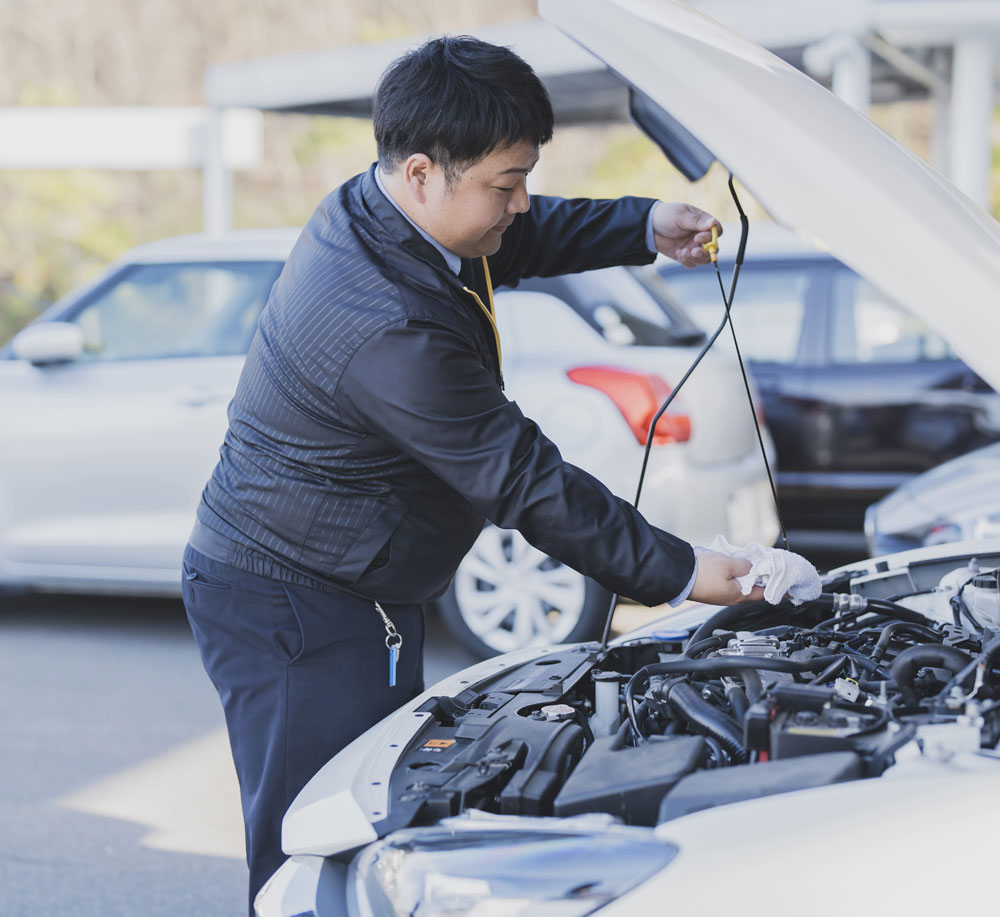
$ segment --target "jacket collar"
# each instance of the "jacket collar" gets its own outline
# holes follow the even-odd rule
[[[400,211],[379,188],[375,178],[376,163],[360,176],[360,193],[365,206],[379,224],[382,230],[390,235],[395,245],[388,245],[383,248],[382,255],[388,267],[397,270],[423,285],[440,289],[443,280],[447,285],[461,289],[463,283],[450,269],[441,253],[421,235],[417,229]]]
[[[417,232],[427,242],[443,257],[450,271],[456,275],[460,272],[462,260],[460,256],[447,249],[426,232],[413,220],[405,212],[398,202],[394,200],[386,188],[380,168],[376,164],[374,171],[374,177],[378,188],[386,199],[395,207],[400,214]]]

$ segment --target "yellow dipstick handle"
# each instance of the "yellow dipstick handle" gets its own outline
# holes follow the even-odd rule
[[[718,248],[718,229],[716,225],[712,225],[711,230],[712,238],[710,242],[704,243],[702,247],[709,253],[711,261],[713,263],[717,262]]]

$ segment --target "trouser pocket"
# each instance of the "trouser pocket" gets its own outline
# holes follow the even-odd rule
[[[297,662],[305,651],[305,634],[300,611],[296,606],[295,598],[286,584],[282,583],[280,593],[276,598],[273,613],[273,642],[277,651],[283,655],[289,664]]]
[[[210,574],[202,569],[196,567],[185,561],[182,568],[185,583],[195,583],[200,586],[210,589],[223,590],[229,590],[232,584],[228,581],[219,577]]]

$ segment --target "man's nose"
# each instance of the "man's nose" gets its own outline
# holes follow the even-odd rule
[[[513,214],[522,213],[528,211],[530,207],[530,200],[525,183],[522,179],[518,184],[516,189],[509,200],[506,209],[508,213]]]

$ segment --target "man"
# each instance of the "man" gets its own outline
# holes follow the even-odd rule
[[[547,93],[530,68],[512,52],[466,37],[434,40],[395,62],[382,78],[373,107],[379,164],[328,195],[306,226],[269,298],[229,412],[230,426],[185,555],[183,596],[203,659],[223,702],[241,788],[252,896],[281,863],[280,824],[284,811],[314,771],[366,728],[422,690],[422,603],[442,592],[485,521],[520,530],[533,545],[613,589],[651,604],[693,598],[720,604],[761,598],[760,587],[744,597],[735,578],[750,570],[748,561],[706,552],[696,562],[691,545],[651,526],[589,474],[563,462],[555,446],[503,395],[501,346],[492,312],[492,284],[515,284],[523,277],[653,261],[657,250],[690,266],[708,260],[701,246],[715,221],[697,208],[636,198],[602,201],[529,198],[524,184],[553,128]]]

